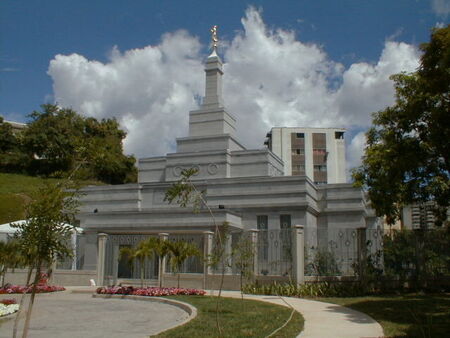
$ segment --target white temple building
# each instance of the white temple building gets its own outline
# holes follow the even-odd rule
[[[83,189],[82,204],[78,217],[85,234],[84,270],[97,270],[101,285],[106,278],[119,279],[125,274],[118,260],[118,252],[121,245],[133,245],[139,236],[157,235],[163,233],[172,236],[190,236],[204,248],[207,244],[205,234],[215,229],[213,219],[206,209],[194,214],[192,208],[182,208],[175,204],[168,204],[164,199],[167,189],[180,178],[181,171],[186,168],[195,168],[199,171],[193,179],[199,190],[205,191],[205,199],[212,210],[217,224],[228,222],[232,230],[236,232],[255,229],[261,231],[260,240],[270,241],[269,231],[287,230],[296,225],[302,225],[304,229],[306,252],[328,245],[327,233],[334,229],[375,227],[376,218],[366,204],[363,191],[345,183],[316,185],[308,175],[285,176],[284,161],[269,149],[246,149],[238,140],[236,134],[237,119],[227,110],[222,95],[222,62],[215,50],[206,60],[205,98],[199,109],[189,112],[189,136],[176,139],[177,151],[160,157],[144,158],[139,160],[138,183],[109,186],[91,186]],[[259,252],[259,267],[255,273],[265,275],[285,275],[280,266],[270,268],[271,250]],[[278,245],[283,246],[283,241],[290,242],[291,237],[278,235]],[[157,269],[153,267],[147,278],[157,278]],[[203,272],[201,265],[190,272]],[[260,268],[265,261],[267,268]]]

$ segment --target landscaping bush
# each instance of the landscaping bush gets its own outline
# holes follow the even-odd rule
[[[1,301],[0,299],[0,304],[7,305],[15,304],[17,303],[15,299],[2,299]]]
[[[31,293],[32,291],[32,286],[26,286],[16,285],[6,284],[5,286],[0,288],[0,294],[5,294],[26,293]],[[60,291],[64,291],[65,289],[64,287],[60,286],[41,285],[37,285],[36,288],[36,293],[44,293]]]
[[[174,288],[165,288],[153,287],[137,288],[130,286],[119,286],[115,287],[101,287],[97,288],[96,293],[99,294],[108,294],[131,295],[148,296],[157,297],[162,296],[185,295],[204,295],[207,293],[205,291],[196,289]]]
[[[15,299],[3,299],[1,300],[0,301],[0,317],[13,313],[17,311],[18,311],[19,306],[16,301]]]
[[[294,297],[352,297],[366,294],[366,290],[360,282],[349,282],[318,282],[302,284],[287,283],[281,284],[275,283],[266,285],[252,284],[244,286],[243,293],[263,295],[274,295]]]

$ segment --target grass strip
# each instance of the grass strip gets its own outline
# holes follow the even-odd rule
[[[450,331],[450,294],[443,293],[430,295],[416,294],[384,296],[378,296],[347,298],[321,298],[316,300],[338,304],[354,309],[367,314],[380,323],[387,337],[447,337]]]
[[[226,298],[221,298],[220,303],[220,323],[223,333],[222,337],[265,337],[284,324],[291,314],[291,309],[286,307],[253,300]],[[174,299],[188,303],[196,307],[198,312],[197,317],[188,323],[180,327],[169,330],[156,337],[218,337],[217,327],[216,329],[215,315],[216,297],[204,296],[172,296],[167,298]],[[302,316],[296,311],[291,321],[281,330],[271,337],[296,337],[303,328],[304,320]]]

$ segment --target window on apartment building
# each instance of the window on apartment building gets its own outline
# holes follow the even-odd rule
[[[292,149],[292,155],[304,155],[304,149]]]
[[[292,171],[295,171],[300,172],[305,171],[305,165],[292,165]]]
[[[322,148],[317,148],[313,149],[313,155],[326,155],[326,149]]]
[[[296,133],[296,138],[304,138],[304,133]]]
[[[319,171],[323,172],[327,171],[327,166],[325,165],[314,165],[314,171]]]
[[[335,139],[344,139],[344,132],[335,132]]]

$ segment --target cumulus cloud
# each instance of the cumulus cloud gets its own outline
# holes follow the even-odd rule
[[[160,45],[131,50],[121,53],[117,47],[113,49],[108,63],[87,60],[84,56],[76,54],[68,55],[56,55],[50,63],[48,74],[52,77],[55,101],[62,106],[68,106],[89,116],[103,118],[115,116],[128,132],[125,144],[126,151],[141,156],[161,154],[172,149],[175,137],[185,136],[187,129],[187,111],[196,107],[195,95],[199,94],[202,87],[203,69],[200,52],[201,45],[198,40],[184,31],[179,31],[172,34],[164,34]]]
[[[265,133],[273,126],[350,127],[366,128],[371,123],[370,113],[381,109],[394,102],[394,91],[389,75],[403,71],[413,71],[418,67],[419,52],[415,47],[402,42],[386,41],[379,60],[373,63],[362,62],[353,64],[347,69],[341,64],[330,59],[320,45],[303,43],[296,38],[295,32],[281,29],[269,29],[263,21],[259,11],[249,7],[242,21],[243,29],[230,40],[224,43],[224,97],[226,108],[238,119],[238,137],[250,148],[261,148]],[[142,156],[161,155],[174,150],[174,138],[187,136],[188,111],[196,108],[198,96],[202,96],[204,91],[204,76],[200,42],[184,30],[170,34],[165,34],[158,45],[122,52],[115,47],[108,62],[102,63],[77,54],[56,56],[50,63],[48,73],[52,77],[55,99],[61,106],[70,106],[79,111],[98,118],[116,116],[129,133],[125,142],[126,152]],[[357,134],[350,144],[348,152],[360,142],[362,135]],[[359,154],[348,158],[357,165]]]
[[[365,147],[366,145],[366,141],[365,132],[358,132],[352,139],[346,150],[347,150],[347,168],[349,169],[347,177],[349,180],[350,176],[350,172],[352,168],[358,167],[361,163],[361,157],[363,156]]]

